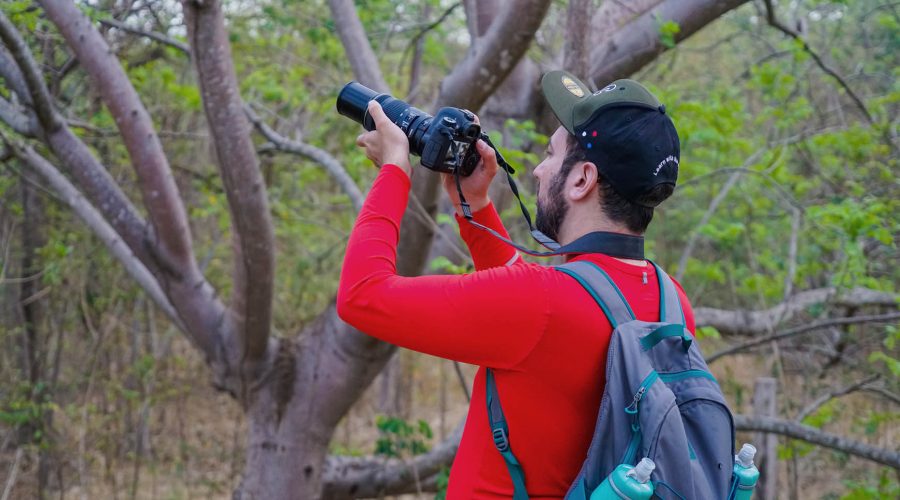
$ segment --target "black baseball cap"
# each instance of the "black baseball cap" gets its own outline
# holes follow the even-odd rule
[[[587,152],[587,159],[596,165],[601,175],[608,181],[615,191],[630,201],[646,206],[653,206],[640,199],[658,184],[676,184],[680,154],[680,142],[676,129],[665,108],[652,93],[636,81],[625,79],[617,80],[594,93],[578,78],[565,71],[551,71],[544,75],[541,82],[542,91],[552,110],[563,126],[572,134]]]

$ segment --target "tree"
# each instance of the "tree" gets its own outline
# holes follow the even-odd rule
[[[2,130],[7,154],[38,175],[90,228],[172,323],[203,353],[217,387],[233,396],[248,417],[247,456],[236,498],[341,498],[412,492],[419,482],[432,486],[435,477],[452,458],[459,433],[407,465],[368,458],[328,457],[328,446],[337,424],[395,352],[394,347],[373,339],[340,322],[331,303],[299,331],[283,337],[273,335],[273,290],[277,273],[276,245],[267,183],[253,139],[254,128],[269,142],[264,151],[289,151],[311,159],[326,168],[352,200],[360,200],[359,189],[340,160],[310,143],[288,138],[260,117],[253,102],[245,105],[234,65],[223,5],[218,1],[183,0],[182,9],[188,44],[145,30],[136,31],[190,55],[228,209],[227,231],[232,237],[231,278],[215,286],[199,262],[184,197],[151,115],[96,21],[66,0],[41,0],[41,10],[65,41],[63,49],[91,80],[91,87],[112,117],[136,177],[141,206],[136,207],[129,192],[79,134],[52,77],[35,62],[36,41],[22,38],[16,16],[30,11],[27,3],[5,8],[0,20],[0,35],[7,50],[0,52],[0,72],[7,90],[0,102],[0,116],[8,128]],[[507,78],[515,73],[533,78],[541,68],[525,55],[551,9],[549,0],[522,0],[513,2],[463,2],[471,44],[468,50],[441,80],[430,107],[449,105],[478,110],[491,98],[508,103],[504,115],[540,120],[537,93],[522,81]],[[634,74],[668,49],[745,1],[668,1],[634,2],[633,10],[606,1],[594,21],[606,25],[589,56],[584,49],[588,22],[577,23],[584,2],[572,2],[572,30],[564,49],[546,46],[588,69],[595,84]],[[423,273],[435,238],[434,219],[440,202],[437,176],[417,175],[414,180],[415,199],[404,220],[399,252],[402,275]],[[386,78],[353,1],[329,0],[332,20],[355,78],[379,91],[401,88],[392,78]],[[716,321],[730,311],[698,310],[698,323],[714,325],[727,336],[727,325],[737,325],[740,333],[767,331],[787,319],[783,311]],[[870,295],[864,305],[893,303],[893,294]],[[818,300],[802,304],[820,303],[838,291],[816,288]],[[114,18],[103,26],[127,25]],[[659,26],[670,22],[667,39]],[[896,455],[887,454],[887,462],[896,465]],[[385,8],[397,8],[392,2],[380,2]],[[791,426],[794,437],[803,434]]]

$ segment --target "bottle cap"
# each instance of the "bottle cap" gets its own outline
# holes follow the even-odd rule
[[[757,451],[755,447],[749,443],[745,443],[742,447],[735,459],[738,464],[744,467],[750,467],[754,465],[753,459]]]
[[[633,469],[625,475],[630,476],[640,483],[647,483],[649,480],[652,473],[655,468],[655,464],[651,459],[644,457]]]

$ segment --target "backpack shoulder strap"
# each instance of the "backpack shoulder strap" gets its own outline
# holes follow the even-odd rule
[[[660,290],[660,322],[679,324],[686,327],[685,318],[679,296],[676,288],[672,279],[663,271],[661,267],[651,261],[655,268]]]
[[[489,367],[485,369],[486,382],[486,393],[488,417],[494,444],[503,457],[514,486],[513,500],[528,500],[523,468],[513,454],[510,447],[508,426],[500,402],[499,395],[493,373]]]
[[[583,261],[576,261],[557,266],[556,269],[575,278],[590,294],[602,309],[614,329],[619,325],[635,319],[635,315],[619,289],[605,271],[594,263]]]

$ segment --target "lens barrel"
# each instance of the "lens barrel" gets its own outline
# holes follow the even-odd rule
[[[367,126],[366,121],[368,103],[380,95],[385,95],[377,92],[355,81],[350,81],[341,91],[338,96],[336,104],[338,113],[351,119],[361,124],[368,130],[374,130],[374,123],[368,120],[372,126]]]

